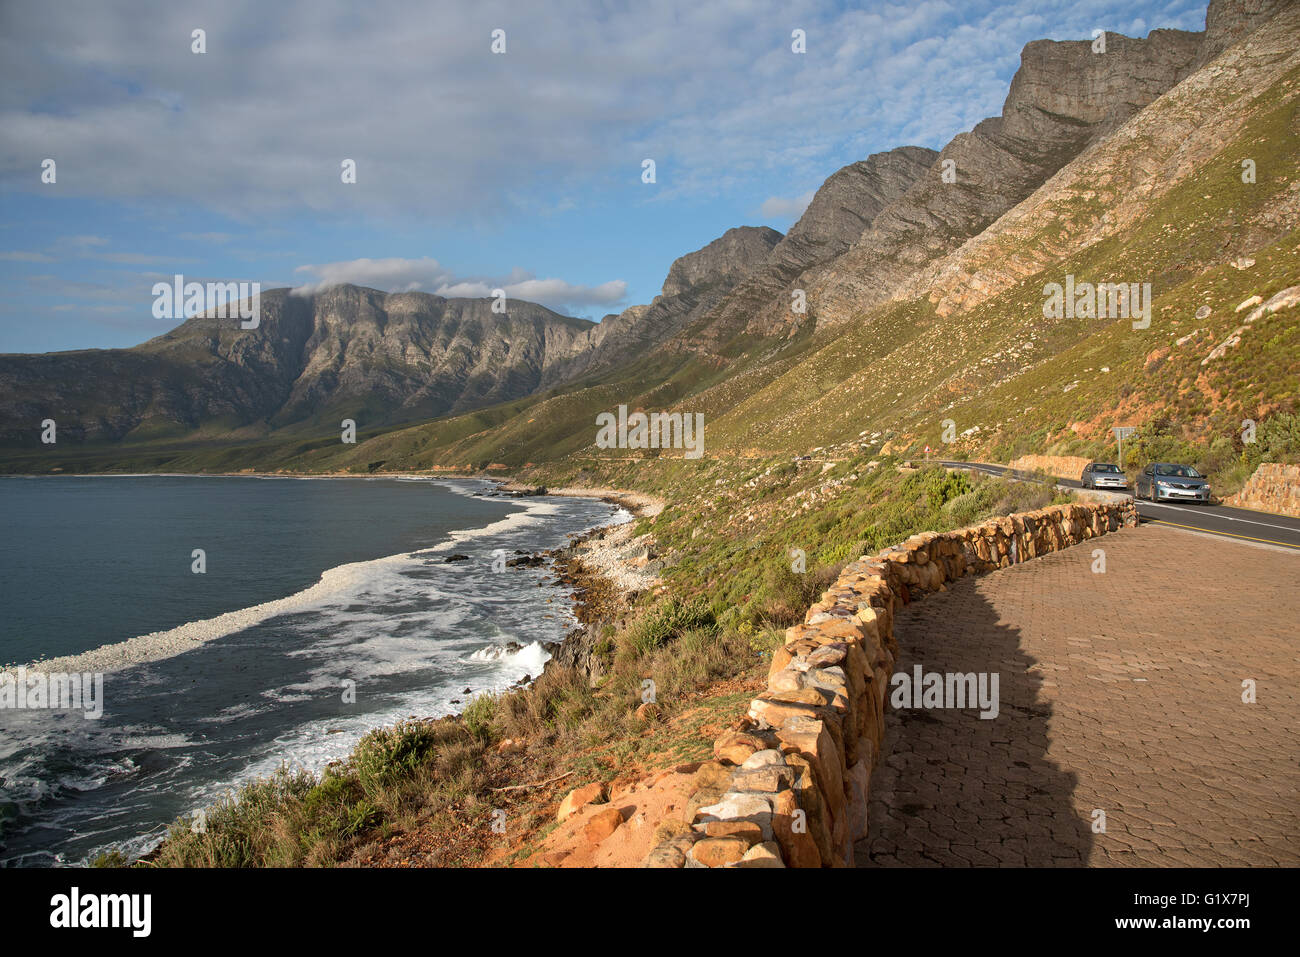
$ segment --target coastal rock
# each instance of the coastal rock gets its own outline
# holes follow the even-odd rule
[[[597,844],[605,840],[617,830],[623,823],[622,812],[616,807],[606,807],[594,813],[583,827],[583,835],[589,843]]]
[[[689,857],[699,864],[706,867],[719,867],[738,862],[743,859],[750,847],[749,842],[737,837],[713,837],[698,841],[692,846]]]
[[[734,867],[784,868],[785,864],[781,857],[779,844],[769,841],[751,847]]]
[[[557,813],[557,820],[562,822],[586,805],[595,802],[600,802],[607,799],[606,786],[600,782],[594,782],[574,789],[562,800]]]

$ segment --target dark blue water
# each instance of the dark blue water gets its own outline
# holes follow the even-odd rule
[[[364,732],[408,717],[455,713],[478,692],[501,689],[541,670],[545,641],[558,640],[574,623],[563,591],[544,569],[493,567],[493,551],[544,550],[615,516],[609,505],[589,499],[486,500],[468,495],[488,483],[385,480],[312,480],[196,477],[80,478],[0,479],[4,537],[0,550],[0,659],[16,663],[88,651],[154,632],[203,636],[175,655],[166,635],[134,642],[156,659],[105,673],[103,718],[46,710],[0,710],[0,864],[76,863],[111,845],[138,852],[155,842],[166,824],[217,799],[232,785],[288,765],[315,770],[347,754]],[[193,548],[206,550],[207,574],[191,572]],[[467,562],[445,563],[453,552],[470,556]],[[524,647],[515,654],[501,652],[513,640]],[[76,660],[60,670],[81,671]]]
[[[325,569],[437,544],[454,530],[483,526],[521,508],[509,500],[472,498],[427,481],[194,477],[0,478],[0,605],[5,611],[0,627],[0,663],[19,663],[74,653],[289,595],[314,583]],[[206,552],[206,573],[192,572],[194,548]]]

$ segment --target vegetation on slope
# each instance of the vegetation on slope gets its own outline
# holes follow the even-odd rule
[[[332,766],[320,777],[284,770],[206,811],[201,828],[190,817],[179,820],[145,866],[304,866],[396,862],[467,865],[484,859],[503,844],[491,829],[492,811],[505,810],[512,823],[512,848],[522,855],[553,822],[555,787],[534,792],[497,790],[574,771],[581,780],[604,780],[705,759],[713,737],[754,692],[785,626],[797,619],[848,560],[926,529],[945,530],[998,514],[1045,505],[1056,497],[1045,486],[1010,482],[934,468],[900,468],[892,458],[871,467],[865,456],[795,463],[784,457],[745,463],[671,461],[590,463],[576,468],[589,481],[618,485],[635,470],[643,487],[672,498],[673,506],[641,525],[666,563],[667,597],[645,594],[599,630],[595,650],[609,664],[606,676],[594,684],[572,670],[548,669],[531,687],[496,696],[477,696],[462,716],[404,724],[368,734],[347,761]],[[657,703],[650,709],[640,708],[644,680],[655,682]],[[794,571],[790,548],[809,547],[803,571]],[[552,482],[579,477],[548,469]],[[110,853],[99,864],[125,863]]]

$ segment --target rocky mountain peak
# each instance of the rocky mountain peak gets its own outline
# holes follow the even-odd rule
[[[1156,29],[1146,39],[1132,39],[1116,33],[1106,33],[1104,53],[1094,51],[1092,41],[1033,41],[1023,48],[1020,67],[1012,80],[1000,119],[998,134],[1028,143],[1047,137],[1059,139],[1070,123],[1086,129],[1088,141],[1105,136],[1192,71],[1203,34],[1178,30]]]
[[[743,226],[727,230],[722,236],[700,249],[677,259],[671,266],[662,288],[663,297],[669,297],[683,294],[698,286],[724,281],[733,281],[743,276],[765,260],[782,238],[782,234],[768,227]]]
[[[1091,41],[1034,41],[1026,46],[1000,116],[984,120],[968,133],[959,134],[940,153],[939,164],[950,162],[955,179],[946,181],[936,168],[878,214],[871,228],[842,255],[808,277],[809,315],[820,324],[846,321],[887,299],[921,268],[954,250],[1026,198],[1087,147],[1105,137],[1193,71],[1203,35],[1173,30],[1155,30],[1145,40],[1107,34],[1105,52],[1094,52]],[[756,330],[769,334],[797,325],[802,317],[786,315],[780,325],[769,324]]]
[[[787,254],[792,246],[818,244],[832,249],[841,244],[845,247],[861,235],[879,211],[913,184],[937,159],[938,153],[925,147],[906,146],[875,154],[842,168],[831,175],[816,192],[808,207],[777,248]]]

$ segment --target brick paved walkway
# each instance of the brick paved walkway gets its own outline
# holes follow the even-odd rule
[[[907,710],[888,713],[884,759],[872,779],[869,837],[857,845],[857,865],[1036,865],[1151,866],[1300,864],[1300,556],[1143,525],[980,578],[968,578],[905,609],[896,622],[901,671],[999,672],[1001,709],[997,719],[981,720],[975,710]],[[1257,681],[1257,704],[1242,704],[1242,680]],[[1095,548],[1105,549],[1106,574],[1091,572]],[[1105,833],[1093,832],[1093,810],[1105,811]]]

